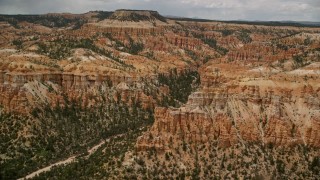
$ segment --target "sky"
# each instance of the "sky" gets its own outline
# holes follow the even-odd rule
[[[41,14],[57,12],[83,13],[94,10],[113,11],[117,9],[134,9],[155,10],[164,15],[170,15],[184,17],[209,19],[218,20],[250,20],[273,21],[287,20],[302,21],[315,21],[320,22],[320,0],[0,0],[0,14]]]

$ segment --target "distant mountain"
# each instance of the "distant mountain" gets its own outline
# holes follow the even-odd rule
[[[257,25],[274,26],[286,26],[303,27],[320,27],[320,22],[316,22],[300,21],[244,21],[233,20],[231,21],[220,21],[222,22],[231,23],[242,24]]]
[[[108,18],[111,19],[123,21],[132,21],[136,22],[141,21],[154,21],[158,20],[164,22],[166,22],[166,18],[165,18],[158,13],[157,11],[143,10],[137,10],[119,9],[121,10],[117,10]]]
[[[275,26],[285,26],[304,27],[320,27],[320,22],[302,21],[258,21],[240,20],[215,20],[196,18],[191,18],[175,16],[167,15],[166,18],[174,20],[187,21],[206,22],[217,22],[232,23],[241,24],[256,25]]]
[[[0,14],[0,21],[6,21],[14,25],[21,21],[25,21],[31,23],[40,24],[49,27],[56,27],[73,26],[77,28],[83,24],[88,21],[95,20],[100,21],[106,19],[110,19],[124,21],[130,21],[134,22],[143,21],[153,21],[158,20],[164,22],[168,19],[182,21],[209,22],[219,22],[241,24],[255,25],[276,26],[283,26],[306,27],[320,27],[320,22],[304,21],[293,21],[289,20],[281,21],[266,21],[232,20],[220,20],[204,19],[196,17],[191,18],[171,15],[167,15],[161,16],[157,11],[147,10],[138,10],[124,9],[120,9],[113,12],[111,11],[92,11],[82,14],[60,13],[37,14],[23,15],[19,14],[15,15],[10,15]]]

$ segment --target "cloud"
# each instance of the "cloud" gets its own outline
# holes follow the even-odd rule
[[[101,10],[110,11],[118,9],[147,9],[156,10],[165,15],[169,15],[204,18],[222,20],[235,20],[239,19],[248,20],[288,20],[311,21],[320,21],[320,0],[173,0],[118,0],[0,0],[0,14],[39,14],[51,12],[60,12],[83,13],[92,10]]]

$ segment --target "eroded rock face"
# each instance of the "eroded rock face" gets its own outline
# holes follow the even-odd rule
[[[254,142],[266,144],[273,144],[277,146],[287,146],[299,144],[304,144],[309,146],[320,147],[318,130],[319,122],[315,119],[320,117],[317,115],[309,119],[302,114],[296,114],[294,118],[303,118],[307,124],[300,124],[292,120],[290,116],[286,115],[290,111],[287,106],[294,106],[294,102],[286,102],[278,96],[264,97],[259,96],[254,98],[244,95],[239,97],[239,94],[229,94],[225,95],[215,94],[206,94],[199,98],[201,93],[197,92],[190,96],[189,102],[183,107],[178,109],[166,108],[156,108],[155,115],[155,122],[151,130],[141,137],[139,139],[137,143],[137,149],[142,150],[152,147],[155,147],[164,150],[168,149],[170,145],[170,138],[179,141],[187,142],[195,145],[198,143],[205,143],[212,140],[217,140],[219,145],[224,147],[239,143]],[[314,111],[310,109],[307,113],[313,113],[319,110]]]
[[[260,143],[265,145],[284,146],[291,146],[300,144],[313,147],[320,147],[319,124],[319,84],[310,82],[305,85],[299,82],[298,77],[295,82],[284,80],[286,78],[290,79],[292,77],[279,75],[271,80],[263,78],[256,78],[254,74],[243,79],[237,77],[240,72],[228,74],[228,70],[219,65],[220,69],[212,72],[202,72],[202,89],[190,95],[187,103],[182,108],[156,108],[155,122],[151,129],[138,139],[136,146],[138,150],[145,150],[151,148],[155,148],[162,151],[170,150],[176,146],[186,143],[193,145],[202,144],[211,141],[217,141],[219,146],[226,147],[234,145],[238,143]],[[216,69],[215,65],[209,65],[210,69]],[[235,67],[231,65],[228,69]]]
[[[229,146],[237,143],[256,142],[266,144],[285,145],[302,144],[319,147],[319,98],[320,86],[318,81],[320,72],[319,55],[320,41],[319,28],[273,27],[243,25],[218,22],[188,22],[165,19],[155,11],[142,11],[120,10],[105,18],[97,20],[97,12],[79,16],[89,21],[76,29],[72,23],[64,28],[46,27],[25,22],[19,22],[19,30],[6,22],[0,22],[0,104],[8,111],[28,112],[39,103],[48,103],[54,106],[63,103],[63,98],[54,91],[65,91],[70,99],[81,99],[83,106],[90,106],[100,99],[98,90],[106,84],[116,89],[117,93],[114,97],[131,104],[134,99],[142,102],[143,107],[154,107],[156,103],[152,96],[145,94],[141,88],[130,88],[136,84],[145,82],[153,84],[158,74],[168,74],[173,68],[179,72],[198,69],[201,79],[201,88],[190,96],[187,104],[180,108],[156,108],[156,122],[149,132],[138,139],[137,148],[142,150],[154,147],[158,149],[165,150],[178,143],[186,143],[197,144],[215,140],[222,146]],[[168,87],[159,87],[159,91],[169,94]],[[70,51],[64,48],[54,49],[60,46],[70,46]],[[71,45],[70,42],[86,42],[82,44]],[[48,46],[41,51],[40,44]],[[60,50],[66,52],[60,55]]]
[[[126,35],[139,36],[153,35],[157,35],[164,34],[165,32],[165,28],[161,26],[157,27],[150,27],[148,26],[147,28],[141,27],[125,27],[118,25],[111,25],[105,24],[99,23],[101,24],[88,24],[84,25],[82,29],[75,33],[80,36],[84,36],[84,37],[88,36],[88,33],[92,35],[98,32],[103,33],[109,33],[120,38],[124,38],[125,36]]]
[[[141,77],[117,74],[107,75],[101,75],[97,74],[93,75],[77,75],[69,73],[28,73],[22,74],[1,72],[0,75],[0,102],[7,111],[12,111],[26,113],[30,111],[37,103],[51,103],[54,107],[59,101],[62,105],[61,98],[54,93],[48,91],[58,90],[56,91],[64,90],[71,99],[77,99],[82,98],[83,105],[87,106],[95,102],[89,102],[90,96],[94,97],[98,96],[97,90],[102,86],[109,83],[109,85],[116,86],[121,83],[131,86],[141,81]],[[118,93],[121,95],[121,100],[129,103],[133,99],[142,103],[142,106],[146,108],[153,107],[155,103],[151,96],[145,95],[142,90],[130,89],[116,88]],[[43,96],[43,98],[39,100],[39,96]],[[57,87],[54,90],[53,87]]]
[[[110,19],[124,21],[153,21],[157,20],[161,21],[166,22],[166,19],[162,16],[156,11],[144,10],[132,10],[120,9],[122,10],[117,10],[108,18]]]

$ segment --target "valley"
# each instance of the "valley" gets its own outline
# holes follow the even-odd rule
[[[307,26],[303,27],[293,24],[279,25],[215,21],[164,17],[155,11],[119,9],[114,12],[92,11],[82,14],[56,13],[41,15],[0,15],[0,179],[17,179],[26,177],[33,179],[318,179],[320,170],[320,27]]]

